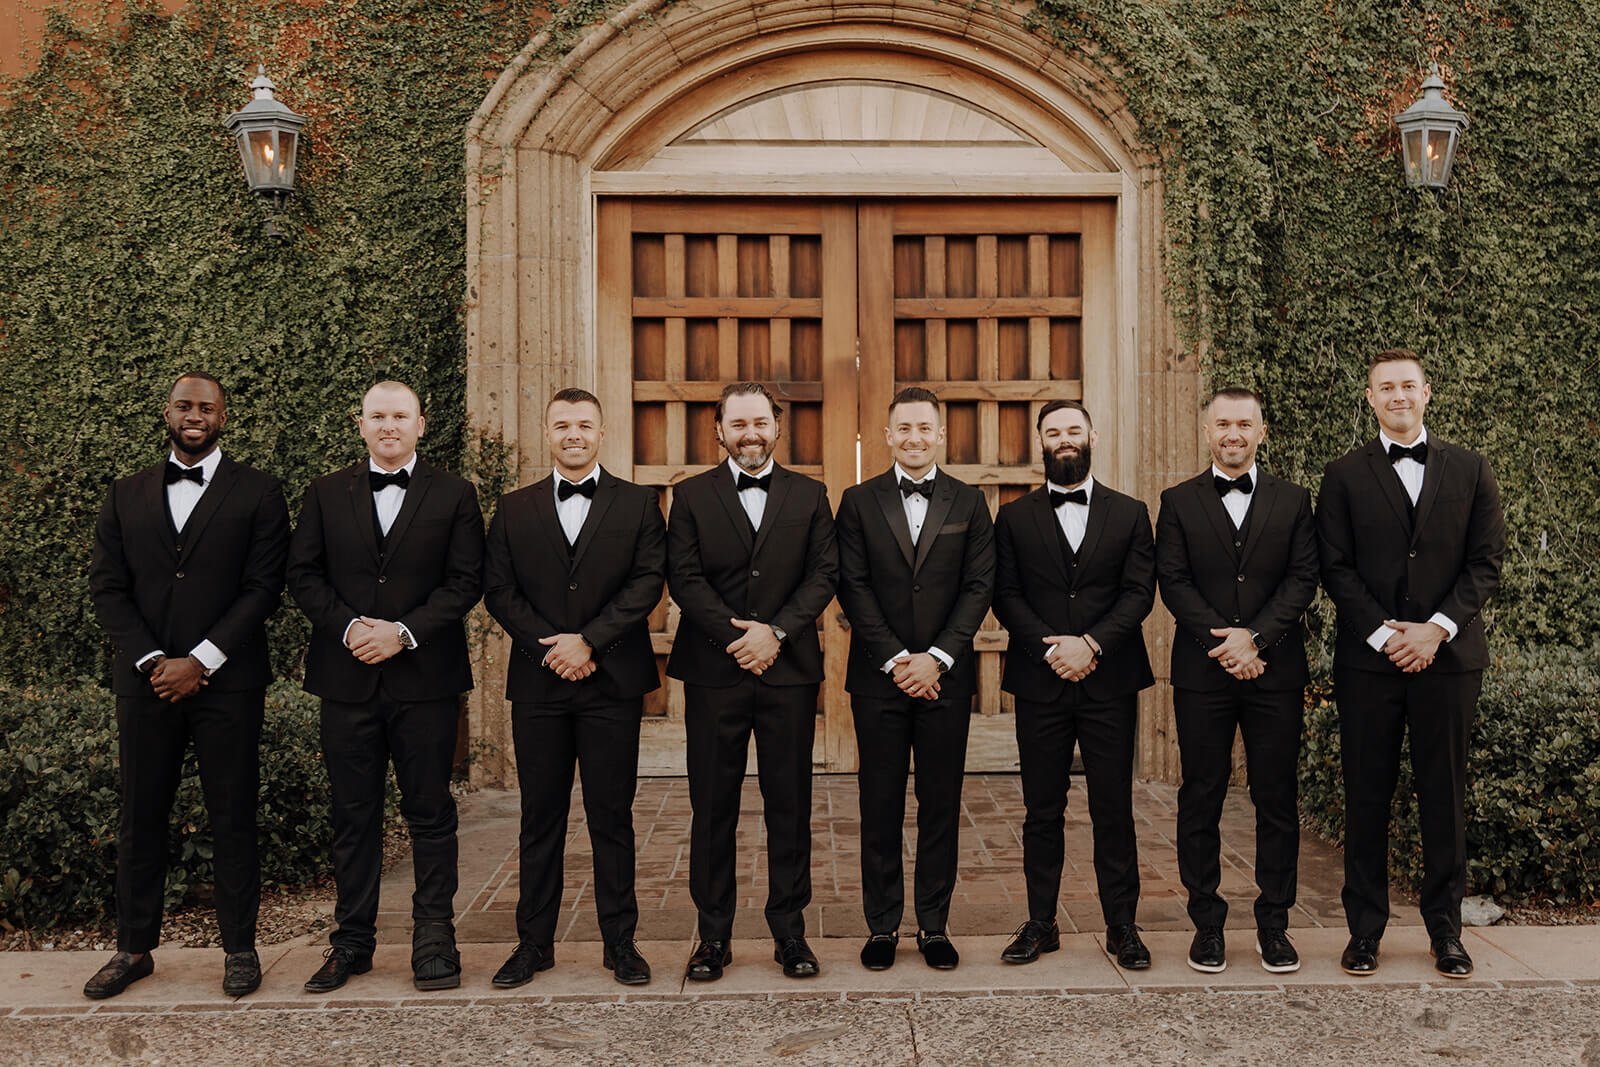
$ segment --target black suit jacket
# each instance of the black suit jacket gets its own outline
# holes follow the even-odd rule
[[[988,610],[993,593],[995,565],[993,524],[982,491],[938,471],[919,540],[913,545],[894,468],[844,492],[836,522],[840,566],[839,601],[850,621],[851,638],[846,687],[850,693],[890,698],[901,692],[881,666],[903,649],[917,654],[935,645],[952,657],[955,663],[940,681],[941,697],[971,694],[977,678],[971,643]]]
[[[228,658],[207,684],[212,691],[226,692],[264,688],[272,679],[264,624],[281,602],[290,525],[279,480],[224,456],[179,536],[175,538],[165,500],[164,461],[113,483],[98,519],[89,577],[91,596],[99,620],[114,641],[113,690],[120,696],[151,695],[149,681],[136,670],[136,660],[158,649],[180,658],[208,639]]]
[[[373,698],[381,677],[389,694],[415,701],[446,699],[473,687],[463,619],[481,595],[485,529],[473,484],[418,458],[402,505],[380,552],[366,456],[358,463],[313,481],[307,489],[291,544],[288,577],[289,590],[313,626],[305,667],[305,690],[326,699],[355,704]],[[362,615],[399,621],[409,629],[419,645],[376,665],[361,663],[342,642],[350,620]]]
[[[1044,486],[1000,508],[996,521],[997,569],[994,610],[1010,636],[1001,688],[1023,699],[1046,702],[1067,698],[1099,702],[1124,697],[1150,686],[1154,681],[1140,625],[1153,607],[1155,595],[1154,543],[1147,508],[1141,501],[1095,482],[1090,496],[1087,526],[1074,566],[1067,563],[1058,545],[1058,522]],[[1070,683],[1060,678],[1046,661],[1046,635],[1090,635],[1103,649],[1097,667],[1082,682]]]
[[[1430,435],[1423,483],[1412,522],[1405,489],[1377,438],[1326,466],[1316,514],[1323,583],[1337,606],[1336,666],[1382,672],[1398,670],[1385,655],[1370,648],[1366,640],[1385,620],[1424,621],[1440,611],[1458,626],[1457,638],[1441,645],[1431,670],[1446,672],[1480,671],[1489,665],[1489,653],[1480,611],[1497,589],[1505,546],[1505,531],[1497,484],[1485,457]]]
[[[655,490],[618,479],[602,468],[589,511],[570,556],[555,504],[552,475],[501,498],[490,526],[485,568],[485,607],[514,640],[505,696],[513,701],[549,704],[562,701],[589,687],[620,699],[637,697],[660,687],[647,621],[660,599],[666,572],[666,529]],[[578,683],[567,681],[542,665],[548,649],[537,642],[559,633],[580,633],[594,650],[596,672]]]
[[[682,612],[667,670],[668,675],[701,686],[728,687],[748,676],[724,649],[745,633],[730,623],[729,618],[759,620],[784,630],[788,636],[774,663],[758,680],[769,685],[816,684],[823,679],[823,661],[815,621],[833,598],[839,576],[832,513],[823,484],[775,464],[760,530],[752,532],[726,461],[675,486],[668,526],[668,585]]]
[[[1157,522],[1156,553],[1160,595],[1178,623],[1171,654],[1171,681],[1175,687],[1205,691],[1225,688],[1233,679],[1208,653],[1223,641],[1209,633],[1213,628],[1242,627],[1256,631],[1267,644],[1261,652],[1268,669],[1253,683],[1266,690],[1302,689],[1309,680],[1301,619],[1319,584],[1316,537],[1309,491],[1259,469],[1242,539],[1215,488],[1210,466],[1202,474],[1164,490]]]

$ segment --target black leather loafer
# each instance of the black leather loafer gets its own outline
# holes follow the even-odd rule
[[[781,965],[785,976],[793,978],[807,978],[816,976],[820,969],[818,961],[803,936],[775,940],[774,960]]]
[[[1258,932],[1256,948],[1260,956],[1263,969],[1271,973],[1290,973],[1300,970],[1300,959],[1285,930],[1281,929],[1263,929]]]
[[[1452,936],[1432,939],[1431,952],[1435,960],[1435,969],[1440,974],[1453,979],[1468,979],[1473,973],[1474,965],[1460,938]]]
[[[705,982],[719,980],[723,975],[724,968],[732,963],[731,943],[725,940],[705,940],[698,943],[688,962],[686,969],[686,977],[690,980]]]
[[[1345,973],[1363,977],[1375,973],[1378,968],[1379,939],[1375,937],[1352,936],[1342,954],[1340,964]]]
[[[897,948],[899,938],[897,933],[879,933],[871,935],[861,949],[860,958],[862,964],[867,970],[878,971],[886,970],[893,966],[896,960]]]
[[[538,972],[553,968],[554,960],[552,946],[542,946],[525,943],[520,943],[491,979],[492,986],[501,989],[517,988],[530,982]]]
[[[153,959],[150,953],[135,954],[118,951],[84,986],[83,994],[90,999],[105,999],[119,995],[132,983],[153,973]]]
[[[1221,927],[1202,927],[1195,932],[1187,959],[1188,965],[1194,970],[1204,973],[1219,973],[1225,970],[1227,965],[1224,935]]]
[[[261,981],[261,968],[257,952],[252,949],[226,954],[222,987],[223,993],[228,996],[238,997],[247,995],[259,988]]]
[[[372,956],[370,952],[363,954],[350,947],[335,945],[324,952],[324,963],[304,985],[305,992],[324,993],[333,991],[343,986],[350,976],[364,974],[372,970]]]
[[[1028,920],[1017,929],[1011,942],[1002,952],[1001,957],[1004,962],[1020,964],[1033,963],[1041,954],[1057,951],[1060,947],[1059,927],[1055,921]]]
[[[1105,947],[1108,955],[1115,959],[1118,965],[1125,970],[1143,970],[1151,967],[1151,959],[1149,951],[1139,936],[1139,928],[1132,923],[1110,926],[1106,932]]]
[[[615,981],[625,985],[645,985],[651,980],[651,972],[648,962],[642,957],[634,940],[626,939],[606,946],[603,955],[603,966],[607,969],[612,970]]]
[[[928,966],[941,970],[953,970],[959,965],[959,954],[944,931],[919,931],[917,938],[917,946]]]

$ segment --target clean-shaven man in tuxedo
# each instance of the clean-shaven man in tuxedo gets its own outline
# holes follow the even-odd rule
[[[689,888],[699,914],[699,940],[685,969],[689,980],[716,981],[731,961],[731,936],[736,904],[736,833],[750,736],[754,734],[768,845],[768,899],[764,913],[775,942],[774,958],[791,978],[816,976],[818,960],[806,942],[803,911],[810,899],[811,758],[823,661],[815,622],[834,596],[838,573],[833,518],[824,485],[776,464],[772,456],[780,434],[781,408],[768,390],[756,382],[726,385],[715,409],[715,432],[729,460],[675,486],[668,524],[668,585],[682,612],[667,673],[684,682],[688,773],[692,810]]]
[[[1154,683],[1141,628],[1155,598],[1154,543],[1146,505],[1114,490],[1091,477],[1092,452],[1098,438],[1088,412],[1077,401],[1057,400],[1043,405],[1036,423],[1048,484],[1000,508],[996,521],[997,571],[994,611],[1010,635],[1001,687],[1014,695],[1025,809],[1023,839],[1029,915],[1001,956],[1009,963],[1029,963],[1060,946],[1056,917],[1064,854],[1064,816],[1074,744],[1082,751],[1093,832],[1093,863],[1106,927],[1105,950],[1125,969],[1148,969],[1151,958],[1135,923],[1140,882],[1131,795],[1138,692]]]
[[[976,671],[972,642],[992,599],[995,566],[993,525],[982,492],[938,469],[935,453],[945,437],[938,397],[927,389],[902,389],[891,402],[884,436],[895,460],[889,470],[843,492],[836,524],[840,564],[839,600],[852,625],[847,678],[858,744],[863,904],[870,934],[860,957],[868,970],[884,970],[894,964],[905,900],[901,856],[906,784],[913,752],[916,760],[917,844],[914,889],[918,950],[935,969],[954,969],[960,958],[947,933],[949,906],[957,874],[962,783]]]
[[[1297,766],[1308,672],[1301,619],[1318,586],[1318,557],[1310,496],[1306,489],[1259,469],[1256,454],[1267,432],[1260,397],[1252,389],[1219,389],[1205,408],[1204,426],[1213,463],[1205,471],[1162,492],[1155,549],[1160,593],[1177,624],[1170,661],[1183,780],[1178,793],[1177,848],[1180,876],[1189,894],[1188,911],[1196,930],[1188,956],[1189,967],[1210,974],[1227,968],[1224,928],[1228,904],[1220,895],[1220,818],[1231,772],[1234,734],[1243,733],[1249,790],[1256,816],[1256,947],[1264,970],[1277,974],[1299,970],[1300,961],[1286,930],[1296,894],[1298,851]]]
[[[313,627],[305,668],[305,690],[321,698],[321,739],[331,787],[337,925],[322,967],[304,984],[308,992],[329,992],[371,969],[378,906],[384,801],[391,758],[412,843],[414,869],[412,970],[415,987],[426,991],[459,986],[460,967],[453,926],[453,900],[457,887],[457,814],[449,783],[456,744],[459,696],[472,686],[463,618],[481,596],[484,525],[473,485],[417,457],[416,446],[426,427],[417,394],[403,383],[385,381],[366,391],[358,426],[370,454],[352,466],[317,479],[307,489],[291,544],[287,584]]]
[[[666,581],[666,529],[655,490],[618,479],[597,462],[604,431],[602,407],[594,394],[576,388],[558,391],[546,406],[545,425],[553,466],[551,475],[501,498],[490,525],[485,567],[485,605],[514,641],[507,679],[521,797],[517,948],[492,979],[498,989],[521,986],[554,964],[553,944],[563,885],[563,857],[575,765],[581,774],[583,800],[593,852],[594,898],[604,945],[602,961],[620,984],[646,984],[652,975],[634,940],[639,913],[634,892],[635,842],[631,808],[635,793],[643,696],[661,686],[647,623]]]
[[[280,604],[289,534],[287,510],[279,481],[223,454],[217,445],[227,417],[224,390],[211,375],[193,371],[176,379],[163,410],[171,449],[166,461],[114,482],[97,521],[89,582],[96,615],[115,644],[112,685],[116,700],[122,790],[116,884],[118,952],[83,988],[87,998],[108,999],[151,972],[161,926],[170,814],[187,747],[193,742],[207,811],[214,831],[215,903],[225,956],[223,992],[234,997],[258,988],[262,974],[254,942],[260,892],[256,817],[264,691],[271,679],[265,622]]]
[[[1409,734],[1412,768],[1418,800],[1424,869],[1419,902],[1437,972],[1452,978],[1470,977],[1474,966],[1461,941],[1461,903],[1466,885],[1465,778],[1470,727],[1489,654],[1481,611],[1498,587],[1506,540],[1498,488],[1489,464],[1482,455],[1429,435],[1422,420],[1432,392],[1418,354],[1399,348],[1382,351],[1370,360],[1366,398],[1377,416],[1379,436],[1326,466],[1316,513],[1323,583],[1336,605],[1335,696],[1339,711],[1346,810],[1344,907],[1351,936],[1340,963],[1347,973],[1364,976],[1377,970],[1380,941],[1388,921],[1388,827],[1403,738]]]

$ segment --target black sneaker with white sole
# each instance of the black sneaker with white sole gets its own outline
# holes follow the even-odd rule
[[[1221,927],[1202,927],[1196,931],[1186,962],[1192,969],[1204,973],[1219,973],[1225,970],[1227,966],[1225,942]]]
[[[1256,947],[1263,969],[1271,973],[1289,973],[1297,971],[1300,967],[1300,960],[1297,952],[1284,929],[1263,929],[1258,932]]]

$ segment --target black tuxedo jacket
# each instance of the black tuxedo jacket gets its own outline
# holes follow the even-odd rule
[[[587,687],[619,699],[637,697],[660,687],[647,618],[659,602],[666,574],[666,529],[655,490],[618,479],[601,468],[589,512],[570,553],[556,509],[552,475],[501,498],[490,526],[485,568],[485,605],[514,641],[505,694],[512,701],[548,704],[564,701]],[[541,664],[549,649],[537,642],[559,633],[580,633],[594,650],[596,672],[580,682],[567,681]]]
[[[373,698],[381,676],[389,693],[415,702],[450,698],[472,687],[463,618],[480,598],[485,531],[474,485],[418,458],[401,508],[380,550],[366,456],[358,463],[313,481],[307,489],[291,543],[288,577],[289,590],[313,626],[305,667],[305,690],[325,699],[355,704]],[[359,662],[342,643],[349,622],[361,615],[399,621],[409,629],[419,645],[375,666]]]
[[[839,601],[850,621],[851,638],[846,687],[850,693],[890,698],[901,693],[882,665],[903,649],[917,654],[935,645],[952,657],[955,664],[940,680],[941,697],[971,694],[977,677],[971,643],[988,610],[993,595],[995,564],[993,524],[982,491],[938,471],[919,540],[913,545],[894,468],[844,492],[836,522],[840,564]]]
[[[753,532],[726,461],[675,486],[668,525],[668,586],[682,612],[667,670],[668,675],[700,686],[725,687],[737,684],[748,675],[724,649],[746,632],[730,624],[729,618],[759,620],[784,630],[788,636],[772,667],[758,678],[768,685],[816,684],[823,679],[823,661],[815,621],[833,598],[839,575],[832,513],[823,484],[775,464],[760,529]]]
[[[1490,661],[1480,612],[1498,587],[1505,546],[1505,531],[1497,484],[1485,457],[1430,435],[1422,487],[1412,520],[1406,491],[1377,438],[1327,465],[1316,512],[1323,583],[1337,606],[1336,666],[1377,672],[1398,671],[1385,655],[1370,648],[1366,640],[1385,620],[1424,621],[1440,611],[1458,626],[1457,638],[1441,645],[1431,670],[1449,673],[1483,670]]]
[[[165,500],[165,461],[113,483],[97,520],[89,579],[91,597],[99,620],[115,643],[112,686],[118,696],[151,695],[149,681],[136,670],[136,660],[157,649],[182,658],[204,640],[210,640],[228,659],[207,683],[211,691],[228,692],[263,688],[272,680],[264,622],[280,605],[289,532],[287,508],[278,480],[222,455],[215,476],[198,501],[181,534],[175,534]]]
[[[1306,489],[1260,470],[1243,531],[1236,530],[1217,491],[1210,466],[1202,474],[1164,490],[1157,522],[1156,554],[1160,593],[1177,624],[1171,654],[1171,680],[1174,687],[1205,691],[1225,688],[1233,679],[1208,653],[1223,642],[1210,634],[1212,628],[1243,627],[1256,631],[1268,646],[1260,652],[1268,667],[1254,684],[1265,690],[1290,690],[1304,687],[1309,679],[1301,619],[1318,586],[1318,557],[1310,495]]]
[[[996,521],[997,570],[994,611],[1010,635],[1001,688],[1030,701],[1049,702],[1066,697],[1082,701],[1103,702],[1136,693],[1154,682],[1140,624],[1153,608],[1155,593],[1154,543],[1147,509],[1143,502],[1095,482],[1090,496],[1087,528],[1073,564],[1061,552],[1058,520],[1043,486],[1000,508]],[[1045,660],[1047,635],[1090,635],[1103,650],[1096,668],[1082,682],[1070,683],[1060,678]]]

